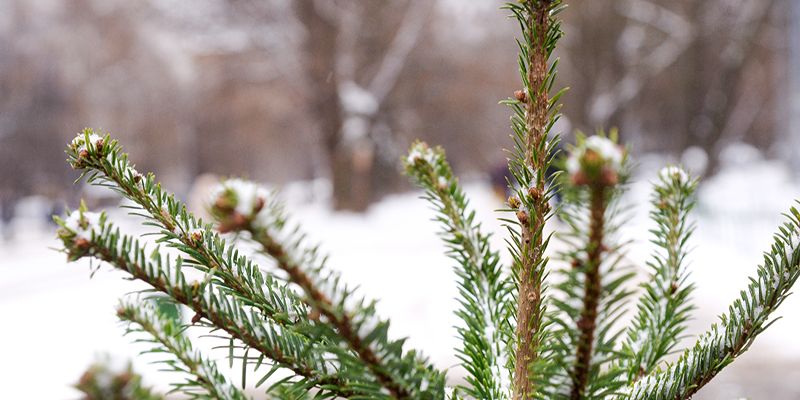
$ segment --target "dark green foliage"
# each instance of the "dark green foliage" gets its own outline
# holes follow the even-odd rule
[[[651,210],[653,254],[638,303],[632,301],[634,270],[625,259],[625,243],[618,230],[625,221],[619,202],[629,175],[627,151],[616,143],[616,132],[579,138],[557,172],[553,173],[560,134],[552,128],[559,119],[561,91],[553,93],[557,63],[551,57],[562,32],[558,16],[565,6],[560,0],[522,0],[505,5],[520,27],[519,60],[522,88],[504,102],[512,109],[509,196],[502,219],[508,231],[509,265],[490,244],[441,150],[417,141],[404,162],[405,172],[425,191],[423,198],[432,204],[448,256],[454,261],[459,290],[456,331],[461,342],[456,351],[466,374],[464,382],[445,388],[446,376],[424,357],[388,335],[389,321],[378,316],[375,301],[364,298],[326,263],[326,258],[288,218],[277,198],[253,183],[235,179],[222,183],[211,205],[212,224],[195,218],[149,174],[138,173],[115,140],[86,129],[67,147],[68,162],[94,185],[109,187],[129,201],[124,207],[143,219],[157,245],[146,248],[138,239],[122,233],[104,216],[81,208],[61,220],[58,235],[69,260],[98,259],[148,285],[156,293],[194,313],[189,327],[144,300],[131,300],[122,304],[118,315],[156,347],[150,351],[171,354],[164,361],[170,370],[187,373],[190,378],[174,388],[191,398],[245,398],[232,383],[246,386],[248,374],[268,399],[432,399],[518,400],[539,399],[688,399],[738,356],[775,320],[769,318],[788,295],[800,272],[800,212],[792,208],[757,274],[717,323],[687,350],[677,347],[693,310],[686,258],[693,226],[690,216],[697,182],[676,166],[664,169],[655,184]],[[206,329],[225,344],[229,363],[243,363],[242,380],[230,381],[183,336],[185,329]],[[157,398],[130,378],[112,384],[112,393],[128,387],[142,398]],[[684,351],[675,363],[665,363],[667,355]],[[98,389],[95,381],[87,378],[84,392]],[[557,252],[547,249],[557,232]],[[257,259],[241,249],[254,249]],[[633,320],[623,324],[627,311]],[[558,193],[563,203],[553,202]]]

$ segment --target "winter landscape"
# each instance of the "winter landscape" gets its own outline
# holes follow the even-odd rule
[[[507,158],[547,172],[546,191],[552,187],[551,164],[535,164],[530,145],[516,156],[508,117],[517,112],[521,137],[536,137],[536,88],[520,86],[514,37],[536,18],[513,20],[499,1],[393,0],[380,5],[349,1],[150,0],[133,5],[120,1],[79,0],[71,7],[54,0],[0,0],[0,6],[0,116],[0,399],[98,399],[75,387],[93,363],[102,362],[121,372],[129,361],[155,393],[167,393],[187,377],[161,362],[167,353],[144,353],[155,345],[138,343],[118,310],[121,297],[143,302],[135,293],[160,285],[111,267],[93,247],[72,263],[66,259],[101,234],[76,235],[49,218],[86,205],[153,249],[161,242],[163,258],[192,257],[179,243],[202,250],[209,230],[172,227],[166,239],[127,211],[139,189],[150,196],[147,175],[122,175],[135,190],[124,196],[75,180],[83,169],[101,169],[110,144],[105,137],[75,135],[89,125],[119,141],[141,173],[153,171],[160,182],[229,241],[253,237],[241,249],[259,265],[307,294],[309,326],[317,327],[309,342],[331,334],[342,342],[324,349],[325,367],[345,371],[349,362],[365,362],[365,383],[378,385],[360,398],[426,398],[437,389],[433,378],[405,378],[409,393],[392,386],[391,361],[375,370],[360,345],[378,324],[346,333],[350,306],[346,290],[341,304],[320,302],[271,247],[256,240],[258,214],[271,205],[247,203],[254,219],[238,221],[243,192],[229,208],[216,185],[227,177],[242,177],[276,190],[289,215],[328,258],[326,265],[367,299],[377,299],[376,314],[391,321],[387,340],[408,338],[404,349],[419,349],[437,371],[446,371],[446,399],[475,399],[471,358],[455,351],[463,346],[458,269],[470,266],[448,256],[434,204],[422,199],[460,184],[507,276],[516,262],[507,246],[525,248],[499,218],[529,222],[512,211],[536,213],[536,204],[560,205],[559,199],[537,204],[535,192],[538,176],[513,176],[506,169]],[[651,217],[653,192],[666,165],[678,165],[700,179],[694,208],[686,221],[696,226],[679,264],[689,277],[672,285],[695,285],[689,298],[695,308],[675,339],[680,343],[659,366],[668,370],[724,314],[764,263],[787,212],[800,197],[800,5],[783,0],[626,0],[567,1],[567,11],[542,14],[565,34],[554,54],[561,60],[556,88],[569,86],[560,120],[552,107],[542,109],[545,154],[571,155],[579,133],[618,127],[632,173],[623,196],[611,199],[622,210],[620,230],[608,238],[625,244],[621,263],[636,274],[622,288],[638,293],[649,280],[657,226]],[[766,320],[744,318],[744,337],[754,323],[776,322],[758,336],[746,353],[720,345],[735,362],[710,374],[699,392],[671,392],[684,378],[674,375],[657,393],[635,398],[651,383],[648,370],[601,397],[591,382],[570,398],[800,399],[800,298],[791,296]],[[212,385],[200,367],[197,388],[236,387],[224,395],[209,390],[208,398],[267,398],[254,359],[232,358],[234,339],[248,343],[206,313],[183,305],[179,323],[196,326],[178,334],[210,360],[229,381]],[[439,179],[423,191],[408,183],[416,168],[436,162],[406,149],[417,138],[445,148],[458,180],[433,168]],[[519,376],[507,371],[486,381],[499,387],[488,399],[563,398],[559,388],[533,396],[506,380]],[[606,184],[580,183],[588,160],[577,166],[553,163],[578,190],[596,190]],[[188,261],[201,283],[228,284],[215,268]],[[555,235],[542,254],[554,263],[571,245]],[[526,0],[515,2],[523,16],[562,1]],[[568,223],[544,205],[551,218],[542,232],[565,231]],[[497,340],[490,310],[480,310],[486,338]],[[636,302],[613,325],[615,330],[635,324]],[[530,51],[522,75],[535,78],[536,52]],[[619,365],[597,361],[594,379]],[[294,391],[270,393],[274,398],[303,399]],[[506,359],[486,349],[492,369]],[[580,386],[574,374],[552,385]],[[194,392],[180,388],[166,398],[187,398]],[[557,133],[563,135],[563,146],[546,142]],[[292,374],[283,368],[268,383]],[[530,194],[534,205],[514,206]],[[152,398],[105,396],[102,400]],[[791,264],[793,253],[786,249],[784,263]],[[246,306],[259,310],[256,296]],[[543,282],[556,288],[551,275]],[[511,108],[496,104],[508,98]]]
[[[124,330],[112,312],[122,294],[143,287],[120,279],[120,274],[103,268],[89,279],[89,262],[66,264],[63,254],[57,253],[51,227],[40,218],[41,211],[34,202],[27,208],[32,214],[15,219],[19,236],[12,242],[3,244],[3,277],[0,313],[16,323],[3,329],[2,355],[15,362],[2,362],[0,374],[8,379],[4,396],[21,399],[46,375],[49,383],[36,390],[42,398],[75,398],[75,391],[71,387],[86,366],[103,354],[112,355],[119,365],[132,358],[141,371],[158,371],[146,358],[134,358],[139,349],[120,333]],[[454,315],[456,291],[452,262],[445,257],[427,206],[417,192],[392,196],[374,205],[365,214],[333,213],[326,200],[308,201],[314,194],[325,193],[324,184],[299,183],[285,190],[293,214],[331,254],[331,264],[350,281],[361,286],[368,296],[381,299],[379,310],[393,320],[392,335],[409,337],[410,344],[425,351],[441,368],[452,368],[457,362],[451,350],[456,344],[452,327],[458,322]],[[701,333],[736,295],[760,260],[783,211],[794,201],[800,188],[784,163],[765,161],[754,148],[739,144],[728,149],[725,169],[701,189],[697,217],[698,228],[690,258],[691,278],[699,286],[694,300],[698,309],[689,333]],[[758,398],[791,399],[800,395],[800,389],[783,383],[793,378],[800,355],[796,334],[800,326],[800,299],[792,296],[781,311],[782,319],[740,360],[699,398]],[[648,193],[647,181],[654,179],[656,166],[663,164],[663,158],[652,156],[640,161],[640,171],[626,201],[634,207],[634,216],[624,230],[624,236],[641,243],[651,227],[643,212]],[[493,242],[502,246],[503,229],[496,219],[500,203],[487,185],[475,182],[466,184],[481,221],[495,233]],[[643,277],[647,251],[628,255]],[[165,389],[171,380],[168,375],[153,373],[148,380]],[[758,182],[761,190],[741,190],[746,183]],[[134,220],[128,220],[130,230],[143,231]],[[205,339],[204,346],[216,346],[214,339]],[[215,356],[224,360],[224,351],[218,350]],[[42,346],[20,345],[31,342],[47,344]]]

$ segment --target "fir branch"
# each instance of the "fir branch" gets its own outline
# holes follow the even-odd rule
[[[122,302],[117,310],[117,314],[120,319],[130,323],[126,333],[137,332],[145,332],[153,338],[145,341],[161,346],[148,351],[158,353],[168,352],[175,356],[175,360],[166,360],[162,361],[174,371],[187,373],[192,375],[196,378],[183,383],[175,384],[175,389],[194,399],[246,400],[244,394],[237,388],[229,383],[225,377],[219,372],[215,363],[193,348],[188,338],[183,335],[183,329],[174,319],[166,317],[160,314],[157,309],[147,303],[137,304],[130,302]]]
[[[563,91],[550,98],[550,94],[555,78],[556,63],[550,63],[550,57],[561,34],[560,23],[555,17],[562,8],[561,0],[524,0],[516,3],[507,3],[505,8],[510,10],[520,24],[523,40],[518,42],[520,49],[520,68],[524,89],[515,93],[515,99],[507,102],[515,112],[512,118],[513,137],[515,144],[513,156],[509,161],[509,169],[515,180],[517,196],[513,202],[518,203],[518,207],[509,206],[517,213],[517,221],[509,220],[509,230],[512,235],[511,253],[514,258],[514,272],[517,284],[517,325],[515,337],[514,374],[513,383],[515,400],[522,400],[534,396],[537,391],[534,382],[541,379],[534,370],[540,355],[540,346],[545,333],[542,326],[544,313],[543,284],[546,263],[545,250],[550,238],[545,238],[544,223],[553,215],[549,203],[552,188],[548,183],[547,173],[558,138],[550,133],[553,125],[560,118],[558,101]]]
[[[656,222],[657,227],[651,231],[654,236],[652,243],[659,247],[648,264],[652,271],[650,278],[643,285],[643,294],[639,303],[637,316],[633,319],[633,326],[629,329],[624,351],[627,356],[623,358],[622,366],[627,369],[627,380],[633,382],[653,371],[664,357],[672,352],[677,345],[686,327],[686,323],[694,307],[688,302],[695,285],[687,281],[688,273],[685,269],[685,259],[687,255],[687,243],[694,229],[694,225],[688,221],[688,217],[695,204],[694,193],[698,183],[679,167],[665,167],[659,174],[652,197],[651,219]]]
[[[476,399],[508,399],[511,395],[508,350],[512,340],[513,330],[507,323],[513,314],[513,305],[510,300],[511,283],[503,274],[498,254],[490,249],[489,236],[481,231],[479,224],[474,221],[475,213],[467,208],[468,202],[449,165],[441,148],[432,149],[423,143],[419,142],[412,145],[410,152],[404,163],[406,173],[426,192],[425,197],[434,207],[437,213],[435,220],[441,223],[443,229],[441,235],[448,248],[448,255],[457,262],[456,273],[459,278],[460,308],[457,313],[464,323],[457,330],[463,346],[457,349],[468,375],[466,379],[470,386],[460,388],[468,395]]]
[[[293,291],[289,290],[270,275],[264,273],[248,258],[229,245],[217,234],[186,210],[185,205],[163,190],[153,174],[142,175],[134,168],[116,140],[111,140],[108,135],[102,137],[87,128],[77,136],[67,148],[68,162],[75,168],[81,170],[89,183],[110,188],[133,202],[136,206],[127,206],[133,209],[131,213],[146,219],[146,224],[158,228],[159,241],[177,249],[187,255],[186,265],[211,273],[220,278],[220,285],[228,286],[231,294],[235,294],[249,305],[255,307],[277,324],[288,326],[308,321],[306,306]]]
[[[203,282],[188,282],[181,270],[182,259],[178,258],[176,263],[171,263],[169,258],[162,258],[157,249],[151,257],[146,254],[145,247],[132,237],[120,234],[119,229],[106,222],[104,214],[95,214],[79,210],[74,212],[66,220],[56,219],[61,226],[58,234],[69,259],[73,261],[85,257],[92,257],[108,263],[118,269],[128,273],[135,279],[145,282],[157,291],[167,294],[178,303],[185,305],[196,313],[194,320],[206,319],[216,327],[273,361],[275,365],[290,371],[300,379],[293,383],[298,386],[316,387],[323,393],[356,398],[361,393],[373,394],[377,390],[376,385],[347,370],[347,357],[340,356],[341,363],[332,363],[326,357],[327,347],[322,343],[313,343],[304,335],[299,334],[293,328],[265,321],[262,313],[236,296],[231,296],[229,291],[214,274],[208,273]],[[88,221],[83,225],[76,225],[72,221]]]
[[[248,232],[261,251],[275,260],[278,268],[284,271],[290,281],[298,285],[305,294],[304,300],[332,325],[337,333],[351,348],[363,364],[394,398],[441,398],[444,388],[444,377],[414,351],[403,353],[402,346],[403,340],[390,341],[387,336],[388,323],[376,315],[374,302],[368,302],[363,298],[357,298],[354,290],[343,284],[340,275],[325,266],[326,258],[319,255],[318,247],[305,247],[306,238],[298,228],[291,229],[281,203],[274,197],[260,205],[255,212],[242,213],[251,209],[249,198],[254,193],[263,190],[252,183],[239,180],[233,180],[223,183],[212,208],[212,212],[222,229],[239,232]],[[242,209],[242,202],[249,206]]]
[[[786,216],[787,220],[774,236],[775,240],[769,252],[764,254],[764,263],[759,266],[755,277],[751,277],[749,285],[729,307],[729,311],[720,316],[719,324],[712,325],[711,329],[702,335],[692,348],[687,349],[677,361],[662,372],[655,372],[640,379],[630,388],[629,393],[619,398],[660,400],[667,399],[681,400],[690,398],[724,368],[747,350],[757,336],[773,323],[775,319],[770,320],[771,315],[789,295],[792,287],[800,274],[800,213],[794,206]]]
[[[620,380],[621,371],[612,364],[617,358],[616,342],[622,331],[613,327],[622,315],[630,292],[625,285],[635,274],[621,264],[623,244],[616,243],[615,237],[621,219],[618,201],[623,189],[627,171],[625,150],[601,134],[585,139],[579,135],[577,146],[572,150],[566,163],[566,172],[560,185],[562,196],[561,218],[568,229],[558,237],[565,242],[566,250],[559,255],[566,262],[557,272],[561,279],[554,286],[554,293],[548,300],[555,310],[547,319],[555,327],[544,347],[555,370],[551,380],[543,385],[542,392],[550,399],[603,398],[614,392],[625,383]]]
[[[600,272],[601,259],[604,249],[605,219],[607,195],[606,196],[607,187],[603,184],[591,186],[590,191],[590,215],[589,240],[586,249],[587,257],[585,265],[578,267],[584,269],[584,274],[583,307],[577,325],[580,334],[576,350],[575,363],[572,375],[574,379],[570,397],[575,400],[584,398],[592,363],[593,349],[602,284]]]

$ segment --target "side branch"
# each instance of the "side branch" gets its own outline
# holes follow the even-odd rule
[[[584,392],[588,382],[593,352],[593,346],[595,339],[595,330],[597,325],[598,307],[602,289],[602,284],[600,270],[604,248],[603,240],[605,228],[606,194],[606,186],[598,185],[591,188],[590,211],[590,233],[587,251],[587,259],[584,267],[585,273],[583,307],[577,325],[580,333],[576,351],[576,359],[572,376],[574,380],[570,397],[575,400],[584,398]]]
[[[165,293],[177,302],[186,306],[196,313],[195,320],[206,319],[225,332],[301,378],[308,387],[316,386],[338,396],[348,397],[360,394],[350,385],[359,385],[356,381],[350,382],[339,377],[338,372],[330,373],[326,371],[329,365],[324,359],[318,350],[313,349],[307,339],[290,328],[265,322],[260,312],[243,304],[237,297],[228,295],[226,287],[216,286],[216,279],[211,275],[207,276],[203,283],[198,282],[188,283],[180,268],[180,261],[175,265],[162,262],[160,257],[154,258],[145,254],[144,246],[130,236],[121,236],[116,228],[103,222],[104,218],[87,218],[97,221],[88,231],[76,232],[70,221],[75,219],[71,217],[66,221],[60,221],[62,229],[58,234],[71,261],[84,257],[91,257],[107,262],[114,267],[130,274],[133,278],[146,283],[159,292]],[[81,213],[81,217],[91,217],[91,213]]]
[[[231,384],[218,370],[215,363],[202,355],[194,349],[189,339],[183,335],[181,325],[161,315],[157,309],[147,303],[139,305],[124,301],[118,308],[117,315],[122,320],[138,325],[140,329],[129,327],[128,332],[140,330],[149,334],[152,338],[151,342],[159,344],[170,353],[174,355],[178,363],[173,360],[165,360],[164,362],[176,370],[188,372],[194,375],[195,379],[183,384],[176,385],[176,389],[180,390],[193,397],[198,395],[191,391],[192,387],[197,387],[208,393],[211,398],[226,400],[246,400],[246,396],[237,388]],[[151,350],[155,353],[159,350]]]
[[[413,351],[402,353],[402,341],[392,341],[387,338],[388,324],[376,315],[373,302],[365,305],[366,300],[356,298],[353,290],[346,287],[337,273],[328,269],[325,263],[326,259],[320,255],[316,246],[307,247],[305,235],[298,230],[290,227],[282,206],[275,196],[259,196],[253,201],[253,194],[264,192],[257,184],[232,178],[222,184],[211,210],[222,231],[248,232],[251,239],[257,243],[260,251],[274,260],[278,268],[286,273],[288,280],[301,288],[304,295],[302,299],[320,317],[330,324],[336,340],[340,340],[357,355],[358,363],[376,377],[379,384],[394,398],[409,399],[444,391],[444,378]]]
[[[403,399],[411,398],[409,391],[402,385],[384,368],[383,362],[369,345],[363,342],[347,312],[339,312],[329,297],[316,285],[305,271],[291,259],[287,251],[270,233],[265,227],[256,226],[251,223],[245,226],[244,230],[250,232],[254,241],[258,242],[263,251],[275,259],[278,267],[287,273],[290,281],[298,285],[308,296],[309,304],[317,310],[333,324],[337,331],[380,382],[391,394],[394,398]]]
[[[621,399],[642,400],[684,400],[690,398],[724,368],[747,350],[757,336],[776,320],[770,319],[771,315],[789,295],[792,287],[800,275],[800,212],[793,207],[787,215],[788,220],[779,228],[770,252],[764,254],[764,263],[758,268],[756,276],[751,277],[749,285],[729,307],[728,312],[720,316],[720,323],[712,325],[711,329],[702,335],[692,348],[686,350],[678,360],[663,371],[650,374],[637,381]]]
[[[448,248],[447,255],[457,263],[454,269],[459,279],[459,309],[456,313],[463,323],[456,329],[462,345],[456,350],[468,375],[464,378],[470,385],[461,388],[469,398],[491,400],[508,399],[511,395],[511,367],[508,362],[511,350],[513,328],[507,322],[513,315],[515,305],[511,297],[513,282],[503,271],[498,254],[490,248],[489,237],[481,231],[480,224],[475,222],[475,212],[468,209],[468,201],[441,148],[431,148],[423,142],[415,142],[404,162],[406,174],[410,176],[416,184],[425,190],[425,198],[436,212],[435,220],[441,224],[440,236]]]

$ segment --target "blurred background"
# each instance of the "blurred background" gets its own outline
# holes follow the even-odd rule
[[[400,158],[416,137],[445,147],[488,230],[497,230],[496,246],[503,247],[502,229],[495,219],[502,200],[493,195],[491,176],[506,163],[502,149],[510,146],[509,110],[497,103],[519,88],[514,24],[493,0],[0,0],[0,317],[0,382],[14,376],[0,392],[23,394],[33,386],[48,398],[77,398],[70,388],[98,352],[127,357],[139,350],[123,337],[112,313],[116,297],[138,287],[118,282],[120,275],[100,274],[93,281],[46,246],[55,246],[50,216],[85,199],[92,207],[113,206],[120,201],[108,192],[72,184],[77,175],[64,163],[63,147],[84,125],[108,131],[123,144],[140,170],[154,171],[165,185],[200,211],[208,188],[218,177],[241,176],[280,188],[299,221],[333,254],[332,262],[380,302],[397,335],[407,335],[443,368],[454,366],[452,300],[457,291],[427,208],[400,172]],[[625,201],[638,206],[624,233],[642,243],[630,255],[631,262],[641,266],[646,258],[648,180],[667,162],[678,162],[704,178],[699,194],[697,248],[692,254],[699,308],[692,332],[702,332],[746,282],[784,212],[800,192],[800,2],[792,0],[573,0],[564,15],[566,36],[561,43],[559,86],[568,86],[563,119],[557,127],[569,143],[575,132],[617,127],[638,162],[637,179]],[[740,397],[791,399],[800,398],[800,343],[794,338],[800,325],[800,304],[788,301],[785,316],[750,352],[697,398]],[[130,231],[142,230],[136,221],[129,222]]]

